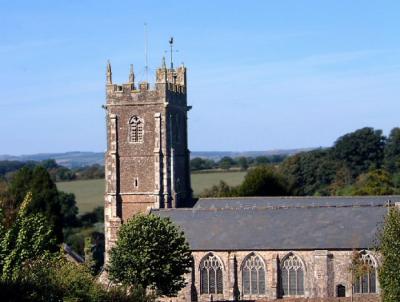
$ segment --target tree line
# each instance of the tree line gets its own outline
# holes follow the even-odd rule
[[[190,167],[191,171],[211,170],[215,169],[228,170],[234,168],[244,171],[251,167],[268,164],[276,164],[282,162],[288,155],[274,155],[270,156],[266,156],[248,157],[243,156],[234,158],[227,156],[225,156],[218,160],[197,157],[190,160]]]
[[[12,179],[15,173],[19,170],[24,167],[33,168],[37,166],[41,166],[45,168],[53,181],[67,181],[76,180],[97,179],[104,178],[104,166],[96,164],[91,165],[77,168],[70,169],[59,164],[53,159],[47,159],[49,160],[37,161],[28,161],[24,162],[18,161],[12,161],[6,160],[0,161],[0,179],[4,179],[8,180]]]
[[[204,191],[201,196],[206,197],[284,195],[304,196],[311,195],[387,195],[400,193],[400,128],[393,128],[388,137],[384,137],[381,130],[366,127],[339,137],[331,148],[321,148],[287,157],[281,162],[277,164],[267,164],[249,170],[242,184],[236,187],[231,187],[222,181],[217,185]]]

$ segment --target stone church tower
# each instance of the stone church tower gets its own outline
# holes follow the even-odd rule
[[[105,164],[106,189],[105,196],[105,226],[106,252],[112,246],[116,239],[117,231],[120,225],[135,214],[145,212],[152,208],[173,208],[191,205],[192,195],[190,179],[189,156],[187,130],[187,113],[191,107],[187,105],[186,67],[182,66],[176,69],[167,68],[163,59],[163,64],[156,72],[156,81],[155,86],[152,90],[148,82],[141,82],[136,86],[132,64],[128,83],[120,85],[112,83],[112,72],[110,62],[107,66],[107,75],[106,90],[107,148]]]

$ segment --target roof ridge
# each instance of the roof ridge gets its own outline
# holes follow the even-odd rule
[[[358,199],[387,198],[400,198],[400,195],[357,195],[351,196],[347,195],[345,196],[249,196],[227,197],[211,197],[199,198],[199,202],[201,200],[228,200],[259,199]]]
[[[227,211],[242,210],[272,210],[295,209],[304,209],[327,208],[371,208],[392,207],[396,206],[392,204],[389,205],[385,204],[359,204],[357,205],[351,204],[349,205],[305,205],[297,206],[299,205],[284,206],[278,205],[280,206],[247,206],[227,207],[223,207],[219,208],[215,207],[205,208],[169,208],[151,209],[152,212],[162,211],[167,212],[173,211],[177,211],[208,212]]]

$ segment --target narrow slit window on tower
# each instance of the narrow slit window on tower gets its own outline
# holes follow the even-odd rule
[[[143,119],[137,116],[132,116],[129,121],[129,142],[134,143],[142,143],[143,141],[144,133],[144,124]]]
[[[138,178],[135,178],[134,181],[134,187],[137,188],[138,188]]]

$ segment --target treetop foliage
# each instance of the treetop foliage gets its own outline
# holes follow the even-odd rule
[[[138,215],[129,220],[121,226],[116,244],[110,251],[110,261],[108,269],[110,280],[128,286],[140,286],[144,288],[151,288],[155,290],[158,295],[174,296],[185,285],[184,274],[189,272],[192,264],[192,256],[187,242],[182,231],[178,228],[167,218],[162,218],[151,214],[149,215]]]
[[[378,250],[382,256],[382,263],[379,272],[379,281],[382,292],[382,301],[387,302],[395,302],[400,301],[400,223],[400,209],[397,207],[392,207],[387,215],[386,215],[384,224],[378,236],[379,241]]]

